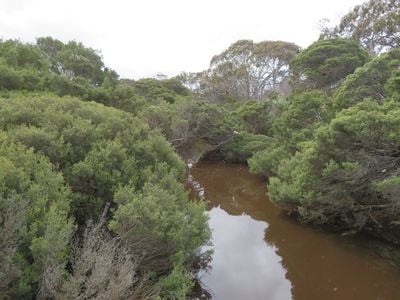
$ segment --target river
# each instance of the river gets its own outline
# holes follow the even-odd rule
[[[333,299],[348,300],[390,300],[400,299],[400,273],[399,268],[378,256],[374,250],[380,243],[364,238],[345,237],[325,230],[300,224],[288,216],[271,202],[266,195],[265,180],[249,173],[245,166],[202,162],[190,170],[188,185],[190,190],[205,200],[208,206],[209,224],[212,231],[212,248],[214,252],[210,270],[200,274],[202,284],[210,293],[213,299],[233,300],[237,299],[244,300],[258,299],[279,300],[293,299],[298,300],[328,300]]]

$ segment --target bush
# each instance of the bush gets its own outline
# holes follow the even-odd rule
[[[65,272],[65,267],[68,257],[68,242],[72,232],[72,223],[69,217],[70,192],[65,184],[61,174],[54,172],[52,166],[46,158],[20,145],[12,143],[5,133],[1,133],[0,138],[0,234],[2,238],[0,242],[0,293],[11,298],[32,298],[36,293],[33,286],[39,286],[42,294],[46,294],[49,288],[46,279],[46,271],[51,267],[61,271],[51,280],[56,283],[60,283]]]
[[[0,98],[0,129],[6,131],[10,143],[21,144],[30,149],[29,165],[21,171],[5,165],[2,170],[9,170],[3,179],[22,191],[29,186],[30,170],[36,170],[35,162],[40,158],[47,161],[47,167],[60,170],[71,190],[71,195],[66,187],[62,188],[63,178],[60,174],[55,175],[48,171],[40,178],[47,189],[39,186],[29,190],[29,197],[46,197],[38,203],[44,205],[51,200],[64,205],[60,211],[51,207],[38,209],[38,213],[49,211],[46,215],[27,214],[32,218],[27,221],[39,223],[30,227],[38,229],[38,238],[33,238],[25,256],[35,258],[34,268],[21,262],[22,281],[18,289],[20,296],[34,292],[43,271],[47,274],[39,284],[44,287],[44,297],[54,293],[63,292],[49,282],[50,274],[58,274],[64,278],[65,269],[62,264],[67,258],[67,233],[63,231],[71,228],[71,224],[60,226],[55,222],[70,212],[75,217],[79,236],[88,220],[99,218],[106,203],[111,203],[112,211],[108,217],[113,219],[110,228],[127,246],[128,255],[140,257],[139,272],[155,274],[149,284],[155,287],[159,285],[163,277],[176,270],[184,270],[198,254],[198,248],[209,239],[209,232],[203,205],[188,201],[182,182],[186,167],[162,136],[148,127],[144,122],[128,113],[93,102],[85,102],[69,97],[60,98],[53,95],[41,95],[10,93],[8,98]],[[46,261],[55,255],[57,259],[48,266]],[[58,245],[58,238],[63,240],[64,249]],[[49,229],[40,223],[50,221]],[[4,152],[11,156],[15,152],[11,149]],[[24,180],[21,184],[17,179],[22,176]],[[165,289],[165,293],[176,293]],[[58,187],[52,188],[53,181]]]

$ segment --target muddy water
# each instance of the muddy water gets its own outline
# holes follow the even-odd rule
[[[299,225],[271,203],[265,195],[265,184],[263,180],[248,173],[247,167],[210,163],[202,163],[191,170],[189,178],[191,189],[205,198],[208,204],[210,218],[209,222],[212,232],[214,253],[210,271],[201,274],[201,281],[215,299],[240,300],[261,299],[279,300],[292,299],[299,300],[360,299],[365,300],[400,299],[400,274],[399,269],[378,257],[373,249],[372,241],[344,237],[318,229]]]

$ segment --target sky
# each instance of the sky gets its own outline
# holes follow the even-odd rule
[[[136,79],[155,76],[160,73],[173,76],[183,72],[197,72],[207,69],[211,58],[239,39],[250,39],[256,42],[267,40],[281,40],[295,43],[305,48],[319,37],[319,21],[325,18],[330,20],[334,26],[352,7],[365,1],[362,0],[196,0],[29,0],[0,0],[0,39],[18,39],[24,42],[34,42],[36,37],[51,36],[65,42],[72,40],[80,41],[86,46],[100,51],[106,65],[115,70],[124,78]]]

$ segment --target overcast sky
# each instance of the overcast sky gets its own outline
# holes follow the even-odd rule
[[[83,42],[86,46],[101,50],[106,65],[116,70],[122,77],[137,78],[163,73],[172,76],[184,71],[200,71],[206,69],[212,56],[221,52],[238,39],[251,39],[255,41],[268,40],[282,40],[292,42],[305,47],[318,38],[319,32],[317,23],[324,18],[328,18],[334,24],[355,5],[361,4],[364,0],[190,0],[34,0],[0,0],[0,38],[5,39],[11,38],[29,42],[33,42],[37,36],[51,36],[63,41],[74,40]]]

